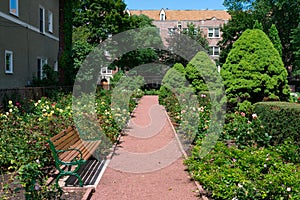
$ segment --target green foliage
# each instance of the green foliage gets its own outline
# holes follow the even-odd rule
[[[172,91],[172,90],[162,85],[159,91],[159,104],[165,106],[166,110],[167,110],[168,114],[175,123],[180,123],[181,121],[180,115],[181,111],[181,108],[178,100],[176,96]]]
[[[266,131],[259,118],[255,113],[251,115],[253,116],[248,116],[243,112],[234,112],[236,113],[228,114],[226,117],[226,122],[222,136],[223,139],[234,141],[234,143],[238,145],[240,147],[245,148],[248,146],[268,146],[272,137]]]
[[[246,30],[242,35],[235,43],[227,58],[226,62],[222,68],[221,73],[226,89],[226,95],[231,106],[237,106],[238,103],[243,103],[244,101],[248,101],[254,103],[261,101],[265,99],[288,100],[289,96],[289,88],[287,84],[287,72],[283,65],[282,61],[277,50],[275,49],[270,40],[264,32],[255,28],[254,30]]]
[[[281,57],[282,57],[282,47],[279,35],[278,36],[278,31],[275,25],[276,24],[272,24],[272,25],[269,31],[269,35],[268,35],[275,48],[278,52]]]
[[[210,49],[209,44],[200,27],[196,27],[196,25],[192,23],[189,23],[186,29],[181,30],[175,29],[170,37],[166,38],[167,44],[168,42],[168,47],[170,52],[167,53],[162,51],[161,54],[161,58],[164,62],[168,64],[173,65],[176,63],[180,63],[184,65],[184,66],[188,64],[189,61],[186,60],[180,56],[172,53],[173,49],[182,50],[180,49],[185,49],[189,50],[191,52],[204,51],[208,53]],[[188,49],[185,46],[187,42],[191,45]],[[196,43],[192,43],[191,40],[195,42]]]
[[[54,86],[58,85],[58,72],[54,71],[53,67],[47,64],[43,66],[43,74],[44,78],[40,79],[33,77],[32,84],[32,86]]]
[[[227,56],[226,56],[229,52],[230,46],[239,36],[242,33],[240,32],[253,27],[253,24],[246,24],[251,20],[259,20],[263,25],[265,31],[269,29],[273,23],[278,30],[282,46],[282,58],[285,66],[290,66],[295,60],[293,53],[296,50],[290,45],[292,30],[296,28],[299,23],[300,11],[300,0],[278,0],[274,1],[268,0],[225,0],[224,3],[225,6],[229,11],[232,15],[233,20],[230,20],[223,30],[223,39],[221,43],[221,50],[226,49],[226,52],[221,53],[221,63],[224,63]],[[238,16],[233,16],[237,13],[245,13]],[[245,19],[244,16],[250,14],[248,19]],[[238,21],[247,22],[245,23],[238,23]],[[244,29],[239,27],[244,26]],[[228,34],[224,33],[228,31]]]
[[[113,87],[118,83],[123,76],[125,76],[124,72],[122,71],[118,71],[118,72],[114,74],[110,81],[110,83],[112,86]]]
[[[186,75],[187,79],[191,84],[192,86],[196,91],[198,93],[202,91],[209,91],[207,90],[213,91],[220,86],[220,82],[221,81],[216,78],[216,74],[218,74],[216,65],[213,63],[207,53],[203,51],[197,53],[194,57],[188,64],[186,67]]]
[[[284,102],[261,102],[255,104],[255,111],[261,119],[262,123],[266,130],[272,137],[271,143],[275,145],[284,143],[284,141],[289,140],[293,141],[300,146],[299,138],[300,122],[299,116],[300,112],[300,104]]]
[[[295,60],[293,64],[294,64],[293,69],[293,75],[295,76],[299,76],[300,74],[300,22],[298,26],[298,27],[294,29],[293,29],[291,38],[292,38],[291,44],[294,51]]]
[[[60,40],[62,40],[60,48],[62,48],[59,56],[60,81],[62,85],[73,85],[75,77],[76,72],[74,70],[72,55],[72,40],[73,18],[73,13],[72,11],[75,5],[76,1],[62,0],[61,0],[60,5],[60,13],[59,13],[62,19],[62,23],[64,23],[60,25]]]
[[[188,23],[187,28],[188,29],[183,30],[182,33],[188,36],[192,39],[196,41],[204,48],[202,49],[208,52],[209,50],[209,44],[206,37],[204,36],[203,32],[200,27],[196,27],[196,25],[192,23]]]
[[[185,70],[183,65],[179,63],[177,63],[172,67],[174,68],[169,69],[167,73],[165,75],[163,81],[162,79],[162,84],[166,87],[170,89],[176,90],[177,93],[180,93],[181,90],[185,90],[184,89],[187,84],[187,82],[185,78]]]
[[[144,15],[136,16],[138,15],[129,16],[124,12],[125,6],[124,2],[120,0],[114,0],[106,1],[102,0],[95,3],[89,0],[90,1],[81,1],[81,2],[75,11],[73,38],[73,55],[75,66],[78,69],[89,53],[102,42],[110,36],[127,30],[141,28],[132,38],[135,40],[130,42],[135,47],[144,46],[140,44],[155,44],[162,41],[159,37],[152,38],[147,36],[155,33],[158,36],[156,28],[152,25],[152,20]],[[113,56],[114,43],[111,47],[105,47],[105,50],[110,49],[111,56],[116,60],[110,66],[112,68],[118,67],[120,69],[127,70],[142,64],[152,62],[158,58],[157,52],[151,48],[140,48],[129,52],[116,59]],[[124,37],[125,42],[129,38]]]
[[[243,149],[239,149],[235,146],[229,147],[218,141],[213,150],[204,158],[199,158],[199,152],[201,149],[201,144],[200,140],[195,147],[190,158],[186,162],[193,178],[198,181],[205,189],[210,191],[213,199],[223,200],[232,199],[247,200],[266,199],[270,200],[281,199],[299,199],[300,189],[300,175],[299,164],[290,162],[286,162],[283,158],[286,151],[292,151],[293,148],[297,148],[295,145],[294,147],[282,145],[270,148],[258,148],[251,147]]]
[[[94,0],[86,0],[84,1],[80,1],[77,7],[73,10],[74,14],[73,25],[76,27],[85,26],[89,31],[88,42],[91,44],[98,44],[107,38],[109,34],[115,34],[125,30],[127,28],[129,16],[124,11],[126,8],[126,4],[121,0],[99,0],[95,2]]]
[[[74,114],[74,110],[72,107],[72,94],[56,95],[53,99],[44,97],[37,101],[29,100],[28,104],[31,104],[31,109],[26,112],[22,109],[23,104],[19,102],[8,101],[8,111],[0,113],[0,171],[1,174],[11,171],[16,172],[15,182],[20,183],[29,199],[53,199],[48,192],[55,195],[55,191],[45,186],[45,181],[49,172],[49,167],[53,162],[47,140],[54,135],[70,126],[74,124],[73,118]],[[120,127],[116,122],[118,119],[127,121],[130,113],[136,105],[132,98],[142,96],[141,90],[133,93],[129,103],[129,110],[120,110],[118,113],[120,117],[115,120],[113,117],[111,107],[111,92],[102,90],[97,92],[94,104],[89,103],[80,105],[84,108],[93,108],[96,113],[96,119],[107,138],[110,139],[110,145],[115,142],[121,131]],[[101,143],[101,154],[111,147]],[[84,113],[83,117],[92,118],[88,113]],[[11,186],[7,186],[10,191]]]
[[[217,44],[220,46],[221,50],[219,60],[221,67],[226,61],[226,59],[232,47],[235,42],[241,35],[246,29],[252,29],[254,24],[255,18],[252,12],[248,11],[249,12],[237,10],[239,11],[230,11],[231,18],[228,22],[228,23],[221,27],[222,35],[222,40]]]
[[[253,26],[253,29],[258,29],[263,31],[263,27],[262,23],[261,23],[257,20],[255,20],[255,22]]]
[[[83,27],[78,27],[73,29],[73,40],[72,38],[73,43],[72,47],[73,55],[72,55],[74,62],[74,67],[75,69],[79,69],[80,68],[82,63],[86,57],[92,50],[95,47],[89,43],[88,44],[88,39],[89,31],[86,27],[82,26]]]

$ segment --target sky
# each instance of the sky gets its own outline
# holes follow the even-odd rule
[[[173,10],[183,10],[187,9],[194,10],[203,10],[207,9],[212,10],[225,10],[225,6],[224,8],[223,3],[224,0],[125,0],[123,1],[127,4],[127,8],[132,10],[135,9],[139,10],[146,9],[151,9],[160,10],[161,8]]]

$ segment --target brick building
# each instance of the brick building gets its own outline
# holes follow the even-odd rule
[[[207,39],[211,50],[210,53],[211,57],[215,60],[218,59],[220,53],[220,49],[217,44],[221,40],[222,34],[220,30],[220,27],[227,23],[230,18],[230,16],[228,12],[224,10],[174,10],[163,9],[159,10],[127,10],[128,15],[139,15],[143,14],[154,20],[153,24],[159,28],[162,38],[166,38],[170,35],[175,31],[180,31],[186,29],[189,23],[193,23],[196,27],[200,27],[200,28],[204,35]]]

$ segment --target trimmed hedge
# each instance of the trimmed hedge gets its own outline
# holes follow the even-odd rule
[[[271,143],[274,145],[278,144],[282,144],[285,140],[290,139],[300,145],[300,140],[299,142],[300,134],[300,104],[284,102],[259,102],[254,105],[254,111],[256,112],[266,129],[265,129],[268,134],[272,136]]]

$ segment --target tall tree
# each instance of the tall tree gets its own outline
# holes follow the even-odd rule
[[[280,38],[278,34],[278,31],[275,25],[276,24],[272,24],[271,29],[270,27],[269,33],[268,35],[275,48],[278,52],[281,57],[282,57],[282,47]]]
[[[250,29],[253,27],[255,20],[254,16],[252,11],[233,10],[235,11],[230,11],[231,17],[231,18],[228,23],[224,25],[221,29],[222,33],[222,39],[219,43],[219,45],[221,49],[220,57],[219,58],[219,62],[221,66],[225,63],[227,57],[232,47],[235,42],[246,29]]]
[[[128,23],[129,15],[125,12],[126,4],[121,0],[80,0],[78,7],[74,9],[74,21],[73,25],[76,27],[85,26],[89,31],[88,42],[91,44],[98,44],[107,38],[109,35],[118,33],[128,29]]]
[[[164,56],[164,62],[168,64],[173,65],[176,63],[180,63],[184,65],[185,66],[187,65],[189,61],[185,59],[178,55],[173,54],[172,51],[174,49],[191,49],[191,52],[193,51],[192,49],[196,50],[197,49],[198,50],[194,52],[202,51],[206,51],[204,52],[209,53],[210,47],[209,49],[209,44],[207,40],[200,27],[198,27],[194,24],[193,23],[189,23],[186,29],[174,29],[170,37],[166,38],[166,40],[168,44],[168,49],[170,49],[170,52],[166,53],[167,52],[163,52],[162,56]],[[191,46],[187,47],[186,45],[186,41],[187,39],[195,41],[196,46]],[[201,47],[201,49],[197,48]],[[190,43],[192,42],[187,42]]]
[[[133,51],[127,53],[123,55],[113,63],[112,67],[116,66],[123,70],[128,70],[140,65],[148,63],[155,62],[158,60],[158,50],[153,48],[138,48],[143,44],[150,44],[154,45],[162,44],[162,42],[157,29],[152,23],[152,19],[145,15],[134,15],[129,17],[129,24],[128,29],[135,29],[139,30],[135,32],[134,40],[132,41],[133,45],[137,47],[137,49]],[[155,37],[149,37],[153,35]]]
[[[261,23],[257,20],[255,20],[255,22],[253,26],[253,29],[258,29],[263,30],[263,26],[262,23]]]
[[[187,29],[182,30],[182,33],[188,36],[192,39],[198,42],[203,48],[205,50],[208,52],[209,50],[209,42],[208,42],[206,37],[203,33],[203,32],[200,27],[196,27],[196,25],[192,23],[190,23],[187,25]]]
[[[292,31],[292,37],[291,35],[292,40],[291,42],[292,48],[294,52],[295,59],[293,67],[293,76],[300,76],[300,21],[299,24],[297,28]]]
[[[60,0],[59,3],[59,21],[60,25],[59,30],[59,40],[60,38],[59,47],[59,77],[60,84],[65,85],[73,85],[74,76],[74,72],[72,56],[72,29],[73,15],[72,10],[77,1],[64,0]]]
[[[82,62],[89,53],[93,49],[109,37],[115,34],[123,32],[127,30],[139,28],[144,28],[140,31],[135,35],[135,41],[130,41],[138,45],[141,41],[140,37],[144,37],[143,43],[145,42],[145,38],[149,40],[152,39],[146,36],[154,31],[154,25],[152,25],[152,20],[148,17],[144,15],[137,16],[137,15],[130,16],[125,12],[126,4],[121,0],[86,0],[80,2],[78,6],[74,11],[75,15],[74,22],[75,29],[73,39],[74,37],[73,46],[74,44],[73,53],[76,68],[79,68]],[[139,49],[127,53],[114,61],[110,66],[112,68],[119,67],[119,69],[129,69],[144,63],[151,62],[157,58],[157,52],[153,49]],[[107,46],[106,50],[110,48]]]

